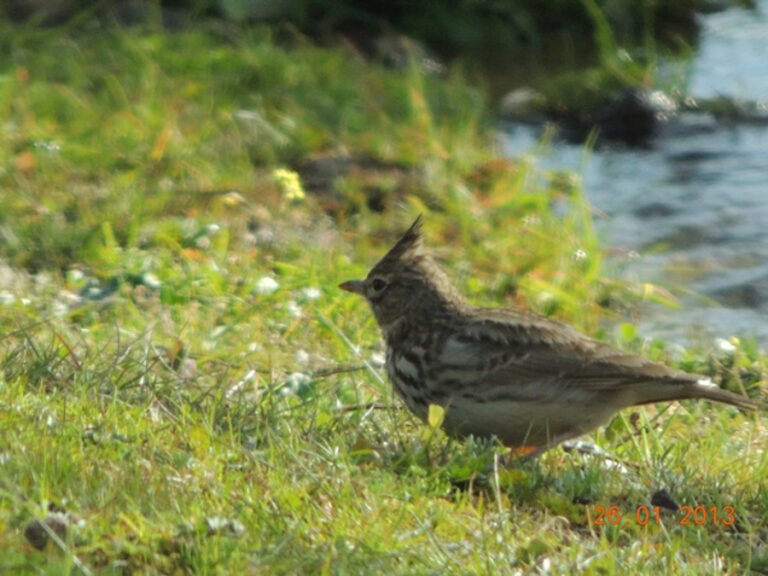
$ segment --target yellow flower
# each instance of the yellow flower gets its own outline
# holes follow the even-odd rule
[[[296,201],[303,200],[306,195],[301,183],[299,175],[294,171],[280,168],[273,171],[273,178],[282,192],[284,197],[288,201]]]

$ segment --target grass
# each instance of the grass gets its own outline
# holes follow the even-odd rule
[[[24,29],[0,22],[0,109],[0,422],[0,572],[25,574],[200,573],[589,573],[635,572],[696,573],[765,571],[768,564],[768,458],[765,451],[765,417],[695,403],[623,414],[592,438],[627,467],[609,466],[603,458],[554,450],[535,463],[505,462],[504,449],[488,442],[455,442],[410,417],[393,397],[379,364],[382,347],[366,305],[335,288],[340,281],[361,276],[417,212],[425,212],[428,241],[466,294],[479,303],[524,304],[594,332],[621,313],[607,304],[632,301],[635,289],[610,281],[578,182],[566,175],[539,173],[530,162],[498,159],[483,96],[467,86],[458,72],[442,80],[376,67],[341,49],[320,49],[297,37],[278,45],[269,30],[195,29],[170,35],[152,29]],[[749,343],[736,342],[732,350],[698,350],[674,357],[663,343],[646,343],[628,326],[601,336],[651,356],[714,374],[728,386],[758,394],[766,369],[765,356]],[[394,172],[351,170],[327,181],[323,198],[291,190],[284,170],[300,170],[306,161],[347,154],[395,166]],[[736,524],[680,525],[681,514],[662,509],[660,524],[637,525],[637,509],[664,487],[681,505],[734,508]],[[70,529],[40,552],[23,536],[32,520],[63,515]],[[621,525],[595,525],[596,507],[619,506]],[[377,212],[365,200],[372,189],[386,193]],[[322,209],[333,198],[334,218]]]

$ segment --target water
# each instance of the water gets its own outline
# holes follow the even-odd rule
[[[682,306],[678,310],[649,305],[638,322],[642,335],[688,344],[717,337],[755,336],[763,347],[768,347],[768,126],[728,126],[696,116],[683,124],[697,123],[699,130],[668,130],[655,140],[651,149],[623,149],[604,147],[585,155],[583,147],[565,143],[551,144],[538,162],[542,168],[568,168],[581,174],[586,194],[592,204],[606,215],[597,224],[605,243],[620,254],[639,253],[624,269],[628,279],[676,287]],[[757,12],[733,10],[703,18],[703,33],[688,76],[689,93],[701,98],[723,95],[768,103],[768,0],[759,1]],[[506,154],[517,156],[538,148],[539,129],[511,125],[502,138]]]

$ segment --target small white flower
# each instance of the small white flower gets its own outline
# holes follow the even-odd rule
[[[578,248],[574,253],[574,258],[578,261],[586,260],[588,256],[586,251],[582,250],[584,249]]]
[[[302,349],[296,351],[295,356],[297,363],[302,364],[307,364],[310,360],[310,356],[308,352]]]
[[[384,367],[385,363],[385,358],[383,354],[379,353],[372,353],[369,359],[369,362],[373,367],[380,368]]]
[[[272,294],[278,290],[280,286],[278,282],[272,278],[267,276],[264,276],[259,279],[256,284],[255,288],[255,292],[260,295],[268,295]]]
[[[154,289],[159,289],[162,285],[162,283],[157,276],[151,273],[145,273],[142,278],[143,283],[148,287]]]
[[[291,300],[285,304],[285,309],[295,318],[299,318],[303,315],[303,311],[302,307],[298,305],[295,301]]]
[[[721,338],[716,338],[715,341],[716,346],[723,352],[728,353],[732,353],[736,351],[736,347],[733,343],[728,340]]]
[[[104,291],[100,286],[96,285],[91,285],[86,288],[84,292],[84,296],[90,299],[97,300],[101,298]]]
[[[304,297],[309,300],[316,300],[322,296],[323,292],[319,289],[315,287],[308,287],[304,288],[302,292]]]
[[[215,516],[206,519],[206,522],[209,532],[214,534],[216,533],[227,532],[235,535],[239,535],[245,532],[245,527],[238,519],[231,519]]]
[[[81,270],[74,268],[76,269],[70,269],[67,274],[71,282],[77,283],[84,279],[85,275]]]
[[[251,368],[243,377],[243,378],[227,390],[225,397],[229,399],[243,389],[247,383],[255,381],[256,377],[256,371]]]

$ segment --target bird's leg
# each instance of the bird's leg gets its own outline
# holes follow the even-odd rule
[[[512,448],[512,456],[526,461],[530,461],[536,459],[549,449],[561,443],[580,435],[580,433],[574,433],[573,431],[569,431],[552,438],[544,444],[539,446],[533,445],[528,445]]]

